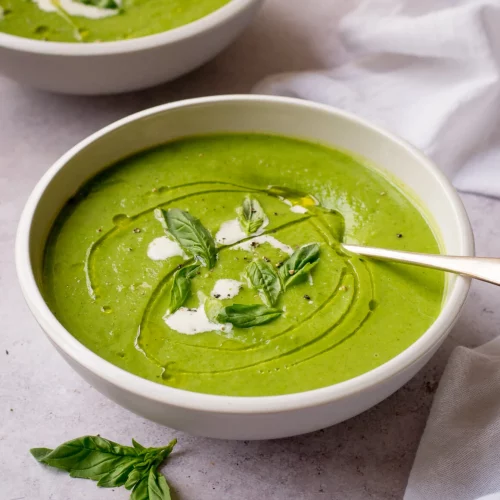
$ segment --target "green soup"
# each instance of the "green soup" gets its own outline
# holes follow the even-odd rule
[[[0,0],[0,32],[33,39],[62,42],[89,42],[122,40],[150,35],[176,28],[199,19],[227,4],[231,0]]]
[[[374,170],[345,153],[298,140],[264,135],[216,135],[179,140],[121,161],[89,181],[63,209],[48,238],[44,267],[44,294],[55,316],[80,342],[105,359],[130,372],[159,383],[188,390],[221,395],[258,396],[292,393],[323,387],[360,375],[386,362],[415,342],[439,315],[445,282],[442,272],[360,258],[343,252],[340,241],[405,250],[439,253],[438,244],[424,216],[399,188]]]

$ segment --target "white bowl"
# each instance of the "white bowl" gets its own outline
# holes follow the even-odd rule
[[[19,224],[16,246],[16,261],[19,280],[28,305],[48,337],[71,366],[94,387],[121,405],[151,420],[194,434],[227,439],[267,439],[301,434],[329,426],[351,417],[378,403],[402,386],[425,364],[440,345],[455,322],[468,292],[471,280],[457,276],[448,276],[446,298],[440,315],[429,329],[409,348],[382,366],[355,378],[324,388],[288,395],[264,397],[231,397],[194,393],[158,384],[131,374],[105,361],[78,342],[57,320],[47,306],[40,292],[42,259],[45,240],[55,217],[66,202],[84,182],[108,165],[137,152],[179,137],[218,132],[264,132],[303,138],[350,150],[381,166],[417,196],[425,210],[432,214],[441,237],[444,252],[468,257],[474,253],[473,237],[466,213],[456,192],[440,171],[418,151],[400,139],[348,113],[322,105],[294,99],[258,96],[220,96],[172,103],[143,111],[109,125],[78,144],[56,162],[36,186],[27,203]]]
[[[201,19],[175,29],[144,37],[121,41],[98,43],[65,43],[41,41],[0,33],[0,73],[21,83],[42,89],[63,93],[88,95],[111,94],[141,89],[172,80],[194,69],[211,59],[234,40],[249,23],[264,0],[231,0],[228,4]]]

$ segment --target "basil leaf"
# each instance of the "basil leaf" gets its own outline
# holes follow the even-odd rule
[[[149,448],[143,448],[143,454],[144,460],[135,466],[133,470],[130,474],[124,486],[129,490],[135,487],[148,473],[149,469],[155,469],[168,457],[176,443],[176,439],[163,449]]]
[[[195,276],[199,270],[200,264],[196,263],[183,267],[175,273],[170,293],[170,304],[168,314],[172,314],[182,306],[189,296],[191,291],[191,278]]]
[[[106,474],[100,477],[97,483],[98,487],[110,488],[125,485],[128,479],[129,475],[133,470],[137,460],[122,460],[119,465],[118,465]],[[70,471],[70,477],[83,477],[80,475],[76,476]]]
[[[158,220],[164,219],[169,232],[175,239],[186,253],[200,261],[202,265],[212,269],[216,264],[217,254],[214,240],[208,230],[202,225],[200,221],[187,212],[177,209],[161,210],[157,209],[154,214]]]
[[[282,314],[281,310],[261,305],[254,304],[254,305],[233,304],[233,305],[222,308],[216,318],[219,323],[230,323],[239,328],[247,328],[268,323],[278,318]]]
[[[37,449],[32,451],[33,456],[41,463],[67,471],[73,477],[85,478],[100,481],[102,477],[106,482],[107,487],[124,485],[128,474],[123,470],[129,468],[128,472],[132,469],[134,464],[140,461],[139,454],[134,448],[120,445],[97,436],[85,436],[63,444],[42,457]],[[109,474],[116,473],[113,480]]]
[[[128,490],[129,490],[133,489],[144,476],[146,471],[147,471],[147,468],[139,466],[136,466],[131,472],[128,477],[126,483],[125,481],[124,487]]]
[[[150,476],[146,475],[136,484],[134,488],[130,497],[130,500],[149,500],[148,483],[149,477]]]
[[[141,479],[134,489],[130,498],[130,500],[171,500],[170,489],[164,476],[153,469],[149,469],[149,474]]]
[[[35,459],[40,462],[43,462],[43,459],[53,451],[52,449],[44,448],[34,448],[30,450],[30,452]]]
[[[176,443],[175,439],[167,447],[159,448],[146,448],[134,441],[134,447],[123,446],[98,436],[85,436],[67,442],[53,450],[45,448],[35,448],[30,451],[38,462],[70,472],[71,477],[90,479],[98,482],[98,486],[105,487],[113,487],[122,486],[128,484],[130,488],[144,477],[148,470],[157,467],[171,452]]]
[[[294,252],[282,265],[279,270],[280,276],[285,287],[285,288],[305,277],[308,272],[316,265],[319,260],[320,248],[319,244],[314,243],[303,246]]]
[[[146,448],[139,443],[134,439],[132,439],[132,443],[134,448],[138,451],[140,452],[146,450]]]
[[[77,0],[81,3],[88,5],[94,6],[99,8],[108,9],[118,9],[119,7],[118,3],[114,0]]]
[[[258,201],[250,197],[246,197],[243,202],[242,206],[237,209],[238,218],[241,228],[249,235],[254,234],[263,224],[265,220],[265,214],[262,207]]]
[[[171,500],[170,489],[164,476],[153,469],[150,469],[148,481],[149,496],[149,500]]]
[[[263,260],[258,260],[250,263],[247,267],[247,275],[252,287],[259,291],[259,293],[264,303],[268,306],[275,306],[282,291],[281,281],[273,266]]]
[[[308,263],[302,268],[294,274],[290,276],[286,285],[287,288],[293,284],[296,284],[305,280],[310,272],[316,265],[318,261],[313,262],[315,263]]]

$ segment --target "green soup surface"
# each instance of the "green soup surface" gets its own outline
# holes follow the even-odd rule
[[[376,368],[406,349],[428,329],[440,312],[444,289],[444,274],[438,271],[360,258],[343,251],[341,242],[439,254],[438,244],[428,223],[414,203],[382,174],[344,152],[290,138],[253,134],[228,134],[181,139],[120,161],[89,181],[64,207],[52,230],[46,246],[43,280],[45,298],[56,317],[79,341],[106,360],[130,372],[159,383],[196,392],[238,396],[261,396],[300,392],[341,382]],[[213,263],[182,249],[205,245],[212,253]],[[219,314],[242,309],[248,312],[231,321],[221,320]],[[272,295],[272,315],[260,314]],[[193,275],[184,280],[181,275],[195,263]],[[175,232],[161,215],[170,217],[177,224]],[[320,253],[300,260],[311,247]],[[259,316],[247,311],[249,305],[259,306]],[[245,221],[261,217],[253,227],[245,227]],[[173,311],[172,287],[177,298],[177,310]],[[248,278],[257,265],[261,271]]]
[[[231,0],[21,0],[0,0],[0,32],[40,40],[62,42],[101,42],[123,40],[151,35],[173,29],[200,19],[227,4]]]

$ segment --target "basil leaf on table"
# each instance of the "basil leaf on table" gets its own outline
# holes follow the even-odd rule
[[[286,288],[304,278],[319,261],[320,247],[318,243],[311,243],[301,247],[292,254],[282,265],[279,270],[280,276],[285,287]]]
[[[256,304],[251,305],[233,304],[233,305],[222,308],[216,318],[219,323],[230,323],[239,328],[247,328],[268,323],[276,319],[284,312],[278,309]]]
[[[243,202],[242,207],[237,208],[238,220],[243,230],[249,235],[254,234],[263,224],[265,220],[265,214],[263,209],[259,202],[255,199],[250,197],[246,197]]]
[[[281,281],[273,266],[263,260],[258,260],[248,264],[246,272],[252,287],[259,291],[259,293],[264,303],[268,306],[275,306],[282,291]]]
[[[165,477],[153,469],[150,469],[149,474],[142,479],[133,490],[130,500],[171,500],[170,490]]]
[[[118,3],[114,0],[77,0],[81,3],[88,5],[94,6],[99,8],[108,9],[119,9],[119,7]]]
[[[209,231],[204,227],[200,221],[187,212],[176,208],[167,210],[155,209],[155,216],[163,225],[162,218],[169,232],[179,244],[184,251],[189,255],[200,261],[202,265],[211,269],[216,265],[217,254],[214,240]]]
[[[168,314],[172,314],[182,306],[189,296],[191,291],[191,280],[198,272],[200,265],[198,262],[181,268],[175,273],[170,293],[170,302]]]
[[[166,480],[160,479],[156,469],[170,455],[176,443],[174,439],[168,446],[160,448],[146,448],[133,440],[133,447],[121,445],[97,436],[86,436],[66,442],[53,450],[46,448],[36,448],[29,450],[35,459],[41,463],[67,471],[71,477],[90,479],[96,481],[98,486],[107,488],[123,486],[130,488],[137,487],[145,478],[147,481],[152,472],[155,474],[155,481],[162,486],[164,492],[169,490],[165,490]],[[170,499],[169,492],[167,496],[155,496],[143,498]],[[161,492],[162,490],[157,487],[157,491]]]

